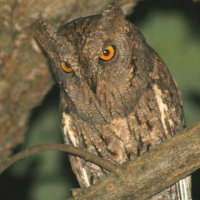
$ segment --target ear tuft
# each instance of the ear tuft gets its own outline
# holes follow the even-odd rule
[[[38,20],[35,25],[35,36],[38,42],[41,46],[43,49],[43,50],[47,52],[49,56],[54,58],[58,57],[58,53],[57,50],[58,46],[58,42],[60,37],[52,27],[44,22]]]
[[[44,50],[48,52],[48,44],[52,37],[53,38],[55,34],[55,32],[49,24],[48,26],[45,22],[38,20],[35,25],[35,36],[40,45],[42,46]]]
[[[116,1],[112,0],[104,11],[100,20],[102,24],[103,23],[106,24],[113,25],[117,28],[119,29],[124,28],[125,24],[125,17],[122,10],[119,5]]]

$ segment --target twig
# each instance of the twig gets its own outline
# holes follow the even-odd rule
[[[32,147],[29,148],[20,152],[9,158],[7,158],[4,162],[0,163],[0,174],[6,169],[14,163],[19,160],[27,157],[31,155],[39,152],[50,151],[63,151],[68,153],[74,155],[78,156],[86,160],[94,163],[111,172],[115,174],[116,175],[118,175],[118,171],[115,165],[108,161],[99,157],[96,155],[77,147],[75,147],[71,145],[59,144],[55,144],[49,143],[47,144],[42,144]]]

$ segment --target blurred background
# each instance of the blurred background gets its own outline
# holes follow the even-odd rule
[[[167,65],[176,81],[182,94],[184,108],[187,126],[188,126],[200,119],[200,3],[193,3],[192,0],[167,0],[163,1],[151,0],[141,1],[134,10],[133,14],[127,17],[127,18],[138,27],[145,36],[147,41],[158,53]],[[70,196],[70,189],[75,188],[79,186],[72,171],[69,163],[67,154],[56,152],[45,152],[30,157],[17,163],[1,175],[0,180],[0,199],[3,200],[42,200],[46,199],[51,200],[63,200]],[[29,122],[29,129],[26,134],[25,142],[14,150],[14,153],[31,146],[43,143],[63,143],[62,135],[60,130],[59,111],[58,105],[59,101],[59,91],[57,86],[55,85],[46,97],[41,105],[34,110]],[[193,174],[192,181],[193,199],[196,200],[200,199],[200,169]]]

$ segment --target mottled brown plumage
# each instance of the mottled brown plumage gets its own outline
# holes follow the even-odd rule
[[[184,117],[180,95],[175,82],[169,72],[166,66],[158,55],[146,42],[144,37],[136,27],[127,21],[118,5],[113,0],[102,15],[93,16],[77,19],[63,26],[57,33],[50,27],[41,22],[38,23],[36,34],[37,39],[52,60],[52,70],[59,85],[61,94],[60,109],[63,128],[63,132],[66,144],[70,143],[89,151],[115,163],[122,163],[130,160],[137,156],[149,151],[151,147],[164,141],[171,137],[178,131],[183,129],[185,125]],[[83,187],[88,187],[107,173],[107,172],[96,165],[74,156],[70,156],[70,161],[74,172],[82,188]],[[177,184],[154,196],[152,199],[190,199],[190,196],[184,197],[179,195],[183,195],[179,190],[181,183]],[[114,57],[107,61],[100,59],[101,52],[109,46],[112,46],[115,52]],[[61,62],[64,62],[71,72],[64,71],[61,66]],[[188,188],[187,195],[191,195]],[[189,177],[187,183],[189,187]]]

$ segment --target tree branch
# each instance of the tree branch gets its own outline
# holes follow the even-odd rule
[[[20,152],[9,158],[8,158],[0,164],[0,174],[2,173],[9,167],[16,162],[31,155],[41,152],[48,151],[61,151],[66,152],[70,154],[78,156],[86,160],[86,161],[90,161],[117,175],[118,175],[118,172],[116,166],[110,162],[106,160],[101,158],[96,155],[77,147],[75,147],[71,145],[59,144],[54,144],[51,143],[47,144],[43,144],[32,147]]]

